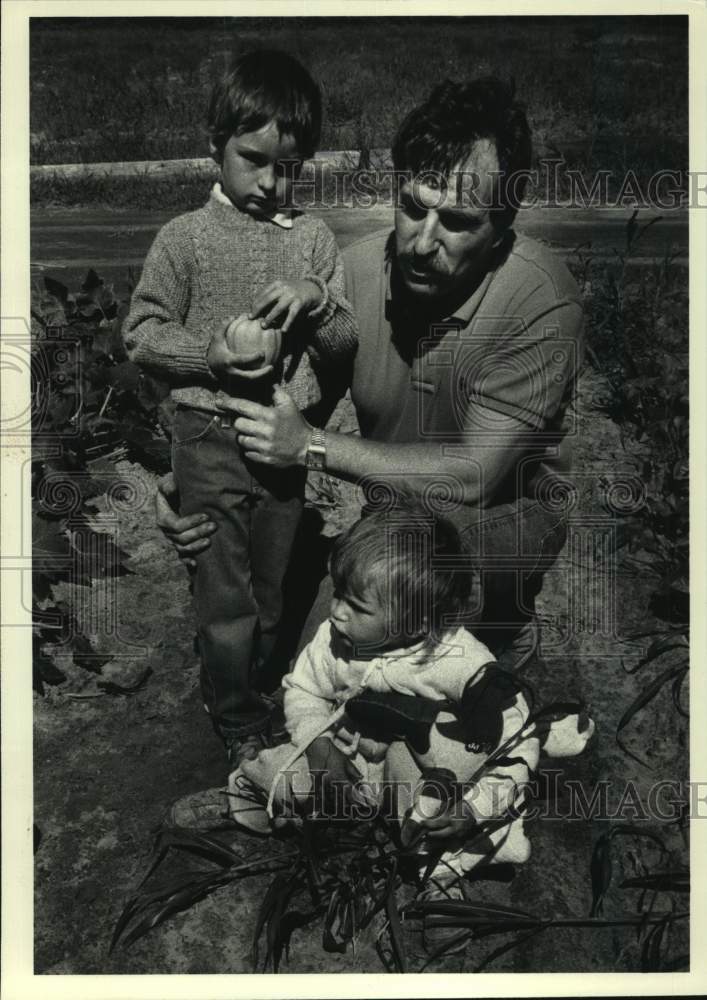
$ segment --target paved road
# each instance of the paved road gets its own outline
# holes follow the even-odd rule
[[[43,209],[33,211],[31,217],[31,256],[33,277],[51,274],[73,287],[90,266],[115,285],[118,294],[126,290],[130,272],[137,278],[146,252],[157,230],[175,212],[113,212],[90,209]],[[548,244],[560,254],[567,255],[579,246],[591,243],[592,252],[608,258],[615,258],[615,252],[625,249],[626,223],[631,213],[625,209],[581,211],[563,208],[527,208],[520,213],[516,229]],[[662,258],[668,249],[677,253],[679,262],[686,265],[688,252],[688,218],[686,212],[664,212],[659,221],[652,225],[638,243],[633,259],[638,264]],[[393,211],[388,207],[376,206],[368,209],[337,208],[315,210],[330,225],[342,247],[367,233],[392,225]],[[639,225],[659,215],[654,210],[641,210]]]

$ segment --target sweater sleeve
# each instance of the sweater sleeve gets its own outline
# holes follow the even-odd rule
[[[354,357],[358,344],[358,329],[352,305],[345,296],[345,279],[342,257],[332,232],[323,222],[317,226],[312,258],[312,273],[305,276],[317,284],[322,292],[322,303],[308,316],[314,324],[307,350],[316,360],[341,362]]]
[[[330,627],[329,622],[324,622],[298,658],[292,672],[284,677],[282,684],[285,690],[284,707],[286,725],[295,745],[305,745],[315,736],[327,728],[326,724],[336,708],[335,669],[335,660],[331,652],[329,639]]]
[[[165,379],[197,376],[208,381],[216,382],[207,362],[208,341],[201,339],[183,325],[190,305],[190,281],[184,249],[177,238],[179,230],[172,224],[167,224],[157,235],[146,258],[140,280],[132,296],[130,311],[123,325],[123,337],[129,359],[137,364],[153,370]]]
[[[525,698],[519,693],[513,703],[503,711],[503,727],[499,747],[511,740],[509,747],[499,759],[484,770],[480,777],[465,794],[464,798],[479,822],[504,815],[511,808],[523,786],[528,783],[531,771],[537,767],[539,755],[539,743],[538,738],[519,734],[528,720],[529,710]]]

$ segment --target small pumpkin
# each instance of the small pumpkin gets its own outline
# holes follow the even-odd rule
[[[252,378],[270,371],[277,361],[281,351],[282,335],[279,329],[263,328],[259,319],[251,320],[244,313],[231,322],[226,332],[226,340],[229,348],[237,358],[236,369]]]

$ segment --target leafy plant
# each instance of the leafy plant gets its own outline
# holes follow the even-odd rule
[[[96,511],[96,499],[108,489],[118,498],[123,488],[113,462],[126,456],[160,472],[169,469],[169,446],[159,422],[159,408],[167,389],[145,376],[126,357],[119,330],[126,310],[95,271],[89,270],[80,289],[72,294],[65,285],[48,276],[32,292],[32,424],[33,446],[32,479],[34,686],[39,693],[65,679],[46,653],[46,647],[70,647],[75,664],[97,672],[110,657],[97,653],[68,606],[55,598],[54,588],[60,581],[89,588],[94,579],[126,574],[125,555],[108,536],[94,530],[90,518]]]
[[[687,278],[668,247],[661,260],[650,267],[630,270],[631,260],[647,229],[660,222],[660,216],[639,225],[637,209],[627,222],[625,250],[614,250],[614,261],[608,266],[593,254],[590,243],[576,249],[572,266],[584,292],[588,331],[588,356],[593,367],[604,377],[608,391],[602,408],[621,429],[624,443],[630,438],[630,451],[645,492],[644,502],[628,509],[622,517],[623,535],[633,551],[639,547],[650,559],[650,569],[658,581],[652,600],[652,610],[667,621],[685,623],[689,620],[689,484],[688,311]],[[639,565],[643,573],[647,566],[643,559]]]
[[[397,824],[380,813],[368,821],[333,821],[302,814],[297,825],[274,831],[268,842],[269,852],[246,864],[241,855],[215,838],[171,828],[158,835],[149,868],[136,893],[125,906],[115,930],[111,948],[122,938],[127,945],[178,911],[186,908],[215,890],[250,875],[272,873],[274,877],[264,895],[253,932],[253,969],[278,971],[288,956],[292,932],[318,919],[322,924],[322,948],[332,952],[345,952],[380,914],[382,922],[376,934],[376,949],[386,970],[404,973],[412,968],[409,937],[417,921],[458,931],[424,959],[420,972],[459,945],[482,941],[496,935],[518,935],[481,959],[481,969],[532,935],[551,928],[572,927],[642,926],[646,934],[658,933],[653,928],[684,919],[687,914],[659,912],[605,919],[598,915],[602,896],[597,898],[590,918],[555,918],[470,899],[427,899],[423,891],[433,880],[443,847],[428,848],[427,867],[420,870],[419,846],[401,844]],[[554,719],[579,710],[577,704],[554,703],[534,711],[525,724],[491,755],[474,777],[478,777],[533,731],[539,732]],[[181,877],[156,890],[143,890],[171,849],[201,856],[217,867],[205,873],[184,872]],[[508,881],[507,871],[495,873],[491,864],[482,863],[466,877],[453,873],[453,883],[462,885],[467,896],[472,882],[492,878]],[[491,829],[511,821],[515,813],[478,824],[474,839],[483,840]],[[605,859],[593,863],[593,879],[601,878],[602,894],[608,887]],[[265,794],[253,789],[253,807],[264,808]],[[633,828],[615,829],[612,836]]]

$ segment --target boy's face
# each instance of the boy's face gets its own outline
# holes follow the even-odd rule
[[[288,205],[294,171],[292,161],[300,159],[294,137],[290,135],[280,135],[275,122],[271,122],[258,130],[231,136],[225,146],[220,161],[223,191],[238,209],[256,217],[270,215]],[[291,161],[287,165],[280,161]]]

